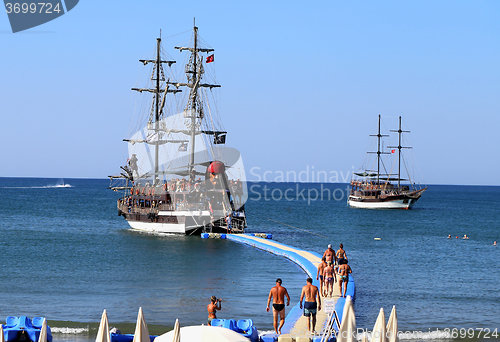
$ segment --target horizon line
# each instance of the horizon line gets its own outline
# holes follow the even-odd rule
[[[8,178],[31,179],[61,179],[90,180],[109,180],[108,178],[88,177],[44,177],[22,176],[0,176],[0,179]],[[350,182],[303,182],[299,181],[293,182],[264,181],[252,180],[246,180],[246,182],[259,183],[267,183],[272,184],[270,183],[281,184],[294,183],[307,184],[345,184],[349,186]],[[429,186],[487,186],[500,187],[500,185],[488,184],[447,184],[431,183],[426,184],[416,184],[424,187]]]

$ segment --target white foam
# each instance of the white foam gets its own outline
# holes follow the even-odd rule
[[[20,187],[3,187],[1,188],[10,189],[40,189],[59,188],[72,188],[73,186],[69,184],[58,184],[56,185],[38,186]]]
[[[78,328],[60,327],[51,327],[51,331],[52,333],[67,334],[77,334],[88,333],[89,329],[88,327],[86,328]]]
[[[73,187],[72,185],[68,184],[57,184],[59,185],[55,185],[51,187],[58,188],[68,188]]]

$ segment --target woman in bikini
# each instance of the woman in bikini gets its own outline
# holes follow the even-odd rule
[[[343,244],[341,242],[340,244],[340,248],[337,252],[336,255],[337,259],[337,263],[338,265],[342,265],[343,264],[343,260],[346,260],[347,258],[345,251],[343,248]]]
[[[216,296],[212,296],[211,299],[211,303],[207,305],[208,315],[208,325],[211,326],[211,323],[213,319],[216,319],[216,312],[217,310],[221,310],[221,299],[217,299]]]
[[[336,281],[333,266],[332,268],[332,263],[333,262],[329,261],[324,269],[323,274],[325,284],[324,289],[325,287],[325,295],[330,297],[331,298],[333,294],[333,283]]]
[[[348,284],[349,278],[349,274],[352,273],[352,269],[350,267],[347,263],[347,259],[344,259],[343,263],[339,265],[338,272],[340,277],[339,279],[339,283],[340,297],[346,297],[347,286]],[[342,294],[342,291],[342,285],[344,285],[344,290]]]

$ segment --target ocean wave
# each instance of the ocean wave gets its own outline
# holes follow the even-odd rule
[[[51,331],[52,333],[67,334],[78,334],[87,333],[89,332],[89,328],[88,327],[84,328],[80,328],[60,327],[51,327]]]

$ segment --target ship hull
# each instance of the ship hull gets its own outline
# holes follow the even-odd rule
[[[193,211],[185,210],[159,211],[154,215],[142,213],[128,213],[124,210],[120,210],[120,203],[118,214],[126,219],[131,228],[134,230],[152,234],[168,234],[197,235],[207,231],[215,233],[225,233],[229,232],[238,233],[242,233],[246,226],[245,213],[241,211],[233,213],[233,218],[230,231],[228,228],[223,213],[218,211],[214,211],[213,215],[220,218],[214,220],[209,210],[199,210]]]
[[[421,196],[426,189],[426,188],[414,192],[410,195],[403,195],[389,196],[382,198],[364,198],[360,196],[356,196],[350,195],[348,199],[348,205],[354,208],[373,209],[403,209],[407,210],[412,208]]]
[[[163,223],[149,222],[131,221],[129,220],[127,221],[132,229],[148,233],[159,234],[186,234],[186,227],[184,223]]]
[[[376,201],[360,200],[356,198],[350,196],[348,203],[351,207],[355,208],[372,209],[411,209],[415,203],[416,203],[417,199],[411,199],[407,200],[403,199],[396,200],[380,201]]]
[[[210,223],[211,219],[210,215],[208,211],[198,211],[194,212],[186,211],[159,211],[155,219],[151,220],[147,215],[141,214],[124,215],[132,229],[148,233],[159,234],[185,234],[190,235],[196,232],[200,233],[203,228]]]

